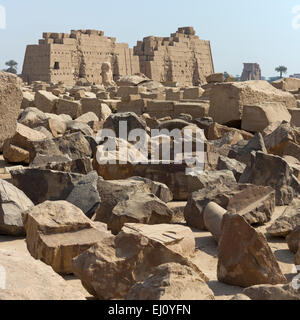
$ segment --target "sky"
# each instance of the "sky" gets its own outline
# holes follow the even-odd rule
[[[280,65],[285,65],[288,69],[288,75],[300,72],[300,0],[167,0],[83,0],[0,0],[0,69],[4,69],[6,60],[15,59],[19,64],[18,72],[21,72],[26,46],[30,44],[37,44],[43,32],[68,32],[72,29],[94,29],[103,30],[107,36],[116,37],[118,42],[126,42],[132,47],[140,40],[147,36],[167,36],[177,31],[178,27],[193,26],[201,39],[210,40],[214,62],[216,72],[227,72],[233,75],[241,74],[244,62],[256,62],[260,64],[263,76],[276,76],[275,68]],[[6,13],[6,28],[2,30],[3,20],[3,7]]]

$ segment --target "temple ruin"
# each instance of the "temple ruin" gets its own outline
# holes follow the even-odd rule
[[[213,60],[209,41],[199,39],[195,34],[195,30],[191,27],[179,28],[177,32],[166,38],[150,36],[143,39],[143,41],[138,41],[137,45],[134,49],[134,54],[139,56],[140,62],[140,68],[141,72],[150,78],[162,82],[178,82],[179,85],[197,85],[206,83],[206,77],[214,72]]]
[[[139,62],[138,57],[133,56],[133,50],[128,47],[128,44],[122,43],[116,43],[116,39],[104,36],[104,32],[95,30],[72,30],[71,34],[61,33],[44,33],[43,38],[38,45],[31,45],[27,46],[24,62],[22,76],[25,81],[30,83],[38,80],[50,83],[55,83],[62,82],[68,85],[74,85],[79,78],[84,78],[94,84],[98,84],[102,83],[101,70],[102,63],[107,62],[111,63],[114,79],[122,76],[139,72]]]
[[[255,63],[244,63],[244,67],[243,72],[241,77],[241,81],[257,80],[261,80],[261,70],[259,64]]]
[[[183,86],[206,84],[206,77],[214,72],[213,60],[209,41],[199,39],[192,27],[179,28],[177,32],[166,38],[150,36],[137,43],[133,50],[126,43],[116,43],[116,39],[104,36],[104,32],[95,30],[72,30],[70,34],[62,33],[44,33],[38,45],[27,45],[22,74],[23,80],[29,83],[36,81],[44,81],[48,83],[55,83],[62,82],[67,85],[74,85],[79,79],[83,78],[94,84],[102,84],[101,69],[102,64],[106,62],[111,63],[114,81],[123,76],[135,74],[141,72],[151,79],[163,82],[175,82]]]

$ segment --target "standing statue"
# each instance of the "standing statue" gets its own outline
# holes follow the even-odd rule
[[[113,80],[113,76],[111,64],[110,62],[104,62],[101,67],[101,69],[102,83],[104,87],[114,86],[116,85],[114,81]]]

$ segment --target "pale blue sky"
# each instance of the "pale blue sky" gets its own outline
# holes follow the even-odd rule
[[[72,29],[95,29],[104,30],[106,35],[116,37],[118,42],[127,42],[131,47],[144,37],[150,35],[167,36],[182,26],[193,26],[200,38],[211,41],[216,72],[226,71],[234,75],[241,73],[243,62],[259,62],[264,76],[272,76],[276,75],[274,68],[280,64],[287,65],[289,74],[300,73],[300,29],[292,28],[292,22],[296,15],[292,13],[293,6],[300,5],[300,0],[172,0],[71,0],[0,0],[0,4],[6,8],[6,13],[7,26],[6,30],[0,30],[0,69],[4,67],[5,60],[14,59],[19,63],[19,72],[21,71],[26,45],[37,43],[43,32],[68,32]],[[300,15],[298,21],[300,23]]]

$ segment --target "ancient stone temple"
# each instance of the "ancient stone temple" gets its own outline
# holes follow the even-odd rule
[[[104,32],[95,30],[72,30],[71,34],[61,33],[44,33],[43,38],[38,45],[31,45],[27,46],[24,62],[22,75],[25,82],[30,82],[39,80],[47,82],[57,83],[61,81],[68,85],[73,85],[78,79],[83,78],[94,84],[102,84],[101,69],[102,63],[107,62],[111,63],[114,78],[117,79],[118,77],[139,72],[139,61],[138,57],[133,55],[133,50],[128,47],[128,44],[122,43],[116,43],[116,39],[104,36]]]
[[[192,27],[180,28],[169,37],[156,37],[152,36],[144,38],[143,41],[138,41],[136,47],[134,47],[134,54],[139,56],[141,73],[143,73],[150,78],[162,82],[178,82],[179,85],[197,85],[206,83],[206,77],[214,72],[214,68],[210,44],[209,41],[199,39]]]
[[[259,64],[255,63],[244,63],[244,69],[241,77],[241,81],[257,80],[261,80],[261,70]]]

